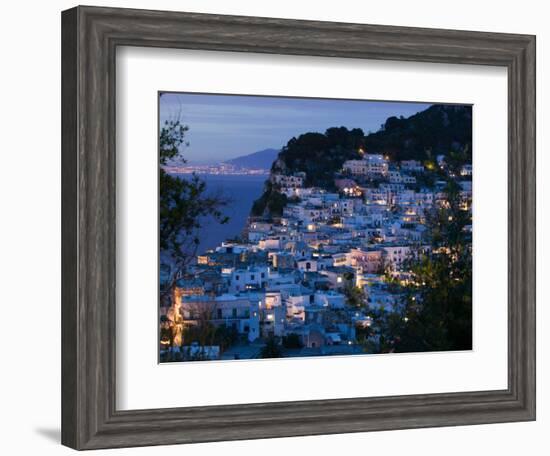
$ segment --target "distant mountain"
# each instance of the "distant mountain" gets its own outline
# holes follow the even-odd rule
[[[246,155],[237,157],[233,159],[228,160],[224,162],[238,167],[247,168],[255,168],[270,169],[273,163],[277,157],[279,150],[270,148],[255,152],[251,154]]]

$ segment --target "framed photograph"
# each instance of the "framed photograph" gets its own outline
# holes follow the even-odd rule
[[[77,6],[62,13],[62,441],[76,450],[535,420],[535,36]]]

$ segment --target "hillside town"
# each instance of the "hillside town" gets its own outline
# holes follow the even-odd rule
[[[308,185],[307,172],[271,173],[269,183],[286,201],[281,215],[276,217],[250,217],[240,237],[223,242],[214,249],[199,253],[171,288],[170,299],[160,302],[160,361],[216,360],[361,354],[378,352],[380,343],[379,327],[389,315],[398,315],[408,301],[417,299],[405,291],[404,285],[411,281],[410,264],[433,249],[426,222],[429,212],[448,204],[446,188],[450,179],[460,187],[461,208],[471,216],[472,167],[468,164],[461,165],[458,171],[447,166],[444,155],[428,162],[414,160],[392,161],[386,156],[359,149],[360,159],[345,161],[328,189]],[[161,264],[160,289],[169,287],[170,265]]]

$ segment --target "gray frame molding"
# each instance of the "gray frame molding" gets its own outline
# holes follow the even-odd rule
[[[78,7],[62,12],[62,443],[76,449],[87,449],[259,438],[535,420],[535,36],[244,17],[92,7]],[[339,57],[503,66],[508,69],[509,99],[509,190],[508,291],[509,301],[508,386],[507,390],[365,398],[146,410],[116,411],[115,401],[115,48],[120,45]]]

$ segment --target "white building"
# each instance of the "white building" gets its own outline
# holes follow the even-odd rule
[[[301,259],[303,260],[299,260],[296,262],[298,270],[305,272],[316,272],[318,269],[317,261],[313,259]]]
[[[260,239],[258,242],[258,247],[262,250],[277,250],[281,248],[282,246],[280,237],[271,237],[264,239]]]
[[[395,184],[415,184],[416,182],[416,177],[401,173],[400,171],[395,171],[391,170],[393,171],[389,171],[389,179],[390,183]]]
[[[303,187],[305,181],[306,175],[304,172],[299,172],[291,175],[275,174],[272,177],[272,182],[284,188],[299,188]]]
[[[309,196],[313,194],[313,189],[309,187],[308,188],[296,187],[282,187],[280,191],[280,192],[284,194],[289,198],[304,198]]]
[[[231,294],[227,294],[213,298],[206,296],[190,296],[182,298],[182,311],[186,324],[193,325],[196,320],[197,322],[206,318],[213,324],[217,326],[223,324],[236,330],[241,334],[246,334],[250,342],[256,339],[260,336],[259,321],[260,323],[259,302],[252,302],[247,298],[239,297]]]
[[[386,176],[388,172],[388,162],[383,155],[377,154],[366,154],[362,160],[349,160],[343,163],[343,170],[353,175],[374,177],[379,176]]]
[[[269,274],[269,267],[265,266],[255,266],[244,269],[236,269],[231,273],[229,287],[229,293],[235,293],[242,291],[260,288],[264,288],[268,282]]]
[[[461,167],[460,174],[462,176],[472,176],[473,170],[472,165],[470,164],[466,164]]]
[[[364,200],[366,204],[382,205],[386,205],[390,203],[390,193],[386,189],[382,188],[364,188],[363,191]]]
[[[333,215],[352,215],[354,206],[352,199],[341,199],[336,201],[335,201],[328,204],[329,211]]]
[[[314,304],[318,306],[329,307],[335,309],[341,309],[345,308],[345,296],[341,293],[331,290],[327,291],[317,291],[314,296]]]
[[[420,161],[414,160],[402,160],[400,164],[401,169],[404,170],[414,172],[422,172],[424,171],[424,167]]]
[[[384,253],[384,262],[392,267],[392,269],[400,269],[406,259],[410,256],[411,252],[411,247],[407,245],[394,245],[390,246],[381,246]]]

